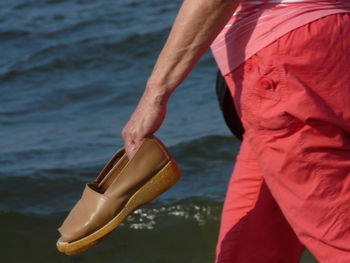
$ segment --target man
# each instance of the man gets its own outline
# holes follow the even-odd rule
[[[138,105],[122,132],[127,154],[132,157],[143,139],[157,131],[165,118],[167,101],[172,93],[186,77],[204,52],[211,46],[214,56],[230,90],[245,130],[243,142],[229,186],[223,211],[216,262],[298,262],[305,245],[320,262],[350,262],[350,112],[348,108],[350,101],[350,75],[348,71],[350,63],[350,15],[350,1],[309,1],[289,0],[283,1],[185,0],[179,12],[164,48],[161,52]]]

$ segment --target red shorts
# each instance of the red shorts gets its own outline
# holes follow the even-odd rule
[[[298,262],[305,245],[321,263],[350,263],[350,14],[338,14],[325,17],[292,31],[257,53],[233,72],[225,76],[246,132],[228,189],[223,211],[216,262],[221,263],[251,263]]]

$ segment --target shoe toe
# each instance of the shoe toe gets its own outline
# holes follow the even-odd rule
[[[112,204],[114,202],[107,197],[93,190],[90,185],[87,185],[80,200],[77,203],[71,211],[65,220],[62,225],[58,230],[61,234],[61,238],[66,242],[73,242],[86,236],[92,233],[100,228],[105,225],[108,221],[112,219],[115,213],[115,209]]]

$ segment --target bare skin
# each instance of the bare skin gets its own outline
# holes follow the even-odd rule
[[[128,158],[132,158],[136,152],[144,138],[151,135],[159,129],[165,117],[167,102],[170,96],[188,75],[202,55],[206,52],[212,42],[230,18],[240,2],[239,0],[184,0],[170,33],[168,39],[163,48],[154,67],[153,71],[147,82],[145,90],[134,112],[124,128],[122,133]]]

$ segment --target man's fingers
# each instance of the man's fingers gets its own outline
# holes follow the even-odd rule
[[[135,154],[140,146],[142,141],[135,139],[135,136],[134,136],[129,132],[128,127],[127,125],[123,130],[122,133],[123,141],[124,139],[125,149],[126,153],[130,161],[130,159],[132,159]]]
[[[129,160],[133,158],[133,156],[134,156],[141,145],[141,142],[130,141],[132,142],[127,142],[125,145],[125,147],[126,153],[129,159]]]

